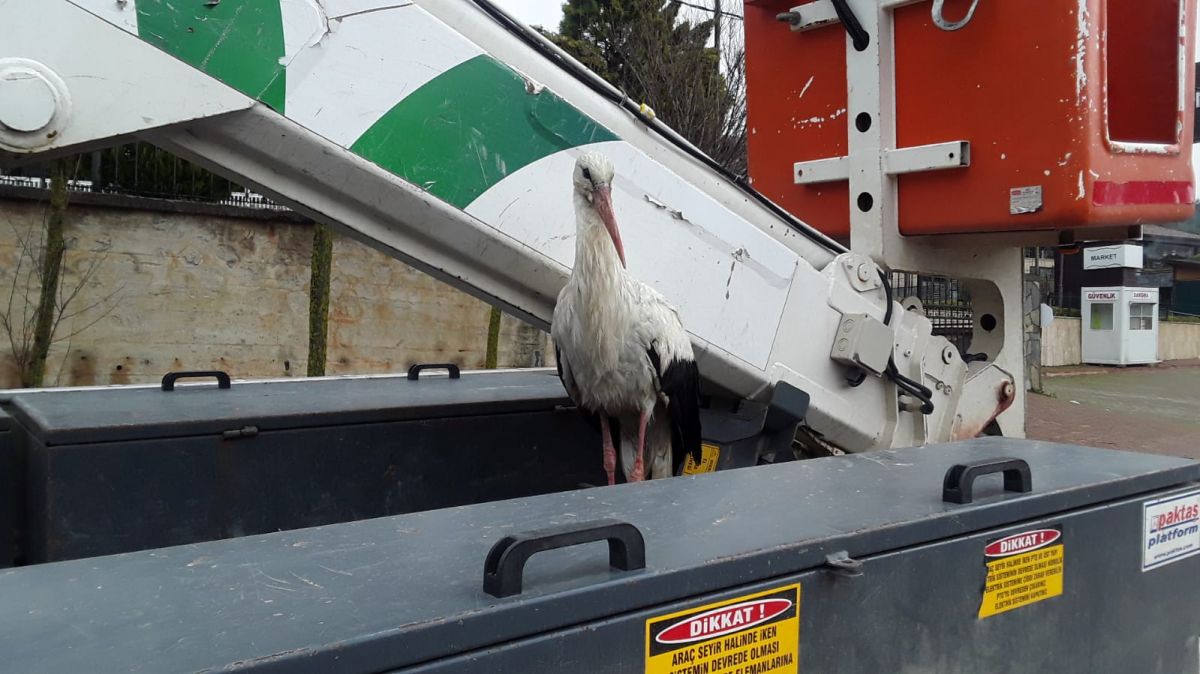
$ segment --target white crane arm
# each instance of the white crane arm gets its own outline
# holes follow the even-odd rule
[[[632,273],[668,296],[690,331],[705,380],[736,397],[762,398],[777,381],[788,381],[811,395],[808,425],[831,442],[852,450],[936,441],[974,434],[1012,402],[1014,377],[992,363],[967,366],[946,339],[931,336],[930,321],[891,302],[873,261],[846,251],[722,173],[667,128],[636,113],[604,84],[562,67],[564,59],[485,3],[468,0],[7,0],[0,7],[0,163],[13,163],[139,136],[235,179],[545,328],[574,255],[569,169],[580,148],[601,149],[618,167],[614,198]],[[857,388],[846,384],[847,363],[877,364],[893,356],[897,372],[934,392],[934,412],[924,416],[901,396],[893,378],[870,376]]]

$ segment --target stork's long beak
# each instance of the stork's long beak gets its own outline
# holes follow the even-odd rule
[[[611,199],[611,187],[607,183],[595,187],[594,198],[594,205],[612,240],[624,268],[626,264],[624,250],[619,230],[616,222]]]

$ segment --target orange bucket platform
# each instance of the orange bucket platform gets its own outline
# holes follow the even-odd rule
[[[1191,165],[1194,0],[979,0],[971,20],[958,30],[945,31],[934,24],[929,0],[909,3],[878,0],[893,13],[894,117],[878,121],[894,124],[895,147],[904,148],[962,140],[969,143],[969,165],[947,170],[912,172],[896,176],[896,217],[901,235],[919,235],[1069,229],[1184,220],[1192,216],[1195,198]],[[747,0],[745,7],[747,61],[749,174],[756,189],[831,237],[848,238],[852,200],[847,179],[797,185],[794,164],[845,156],[859,111],[848,109],[847,31],[840,20],[799,32],[776,16],[797,7],[800,17],[832,1]],[[946,0],[943,17],[964,17],[972,0]]]

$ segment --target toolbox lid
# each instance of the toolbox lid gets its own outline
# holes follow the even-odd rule
[[[12,394],[8,411],[45,446],[215,434],[246,425],[255,426],[261,431],[444,417],[532,411],[570,402],[554,370],[543,370],[465,373],[459,378],[423,374],[416,381],[400,376],[325,378],[232,383],[229,389],[219,389],[216,383],[179,384],[170,392],[157,387],[99,388],[20,392]]]
[[[953,444],[835,457],[512,500],[251,537],[0,571],[0,624],[6,665],[17,671],[176,671],[284,668],[296,672],[383,671],[824,565],[826,555],[841,550],[860,557],[958,536],[1200,480],[1200,463],[1183,459],[1004,438],[984,438]],[[646,569],[632,572],[610,571],[602,544],[535,554],[526,567],[523,594],[499,600],[482,592],[484,559],[499,538],[532,529],[612,517],[635,525],[645,537]],[[1032,470],[1033,492],[1018,494],[980,483],[974,504],[958,505],[942,501],[942,477],[951,465],[1002,456],[1025,459]]]

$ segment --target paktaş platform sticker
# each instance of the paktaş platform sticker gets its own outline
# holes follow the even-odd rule
[[[650,618],[646,622],[645,673],[652,674],[796,674],[799,666],[799,631],[800,585],[794,584]]]
[[[1196,555],[1200,550],[1200,490],[1143,502],[1142,572],[1154,569]]]

